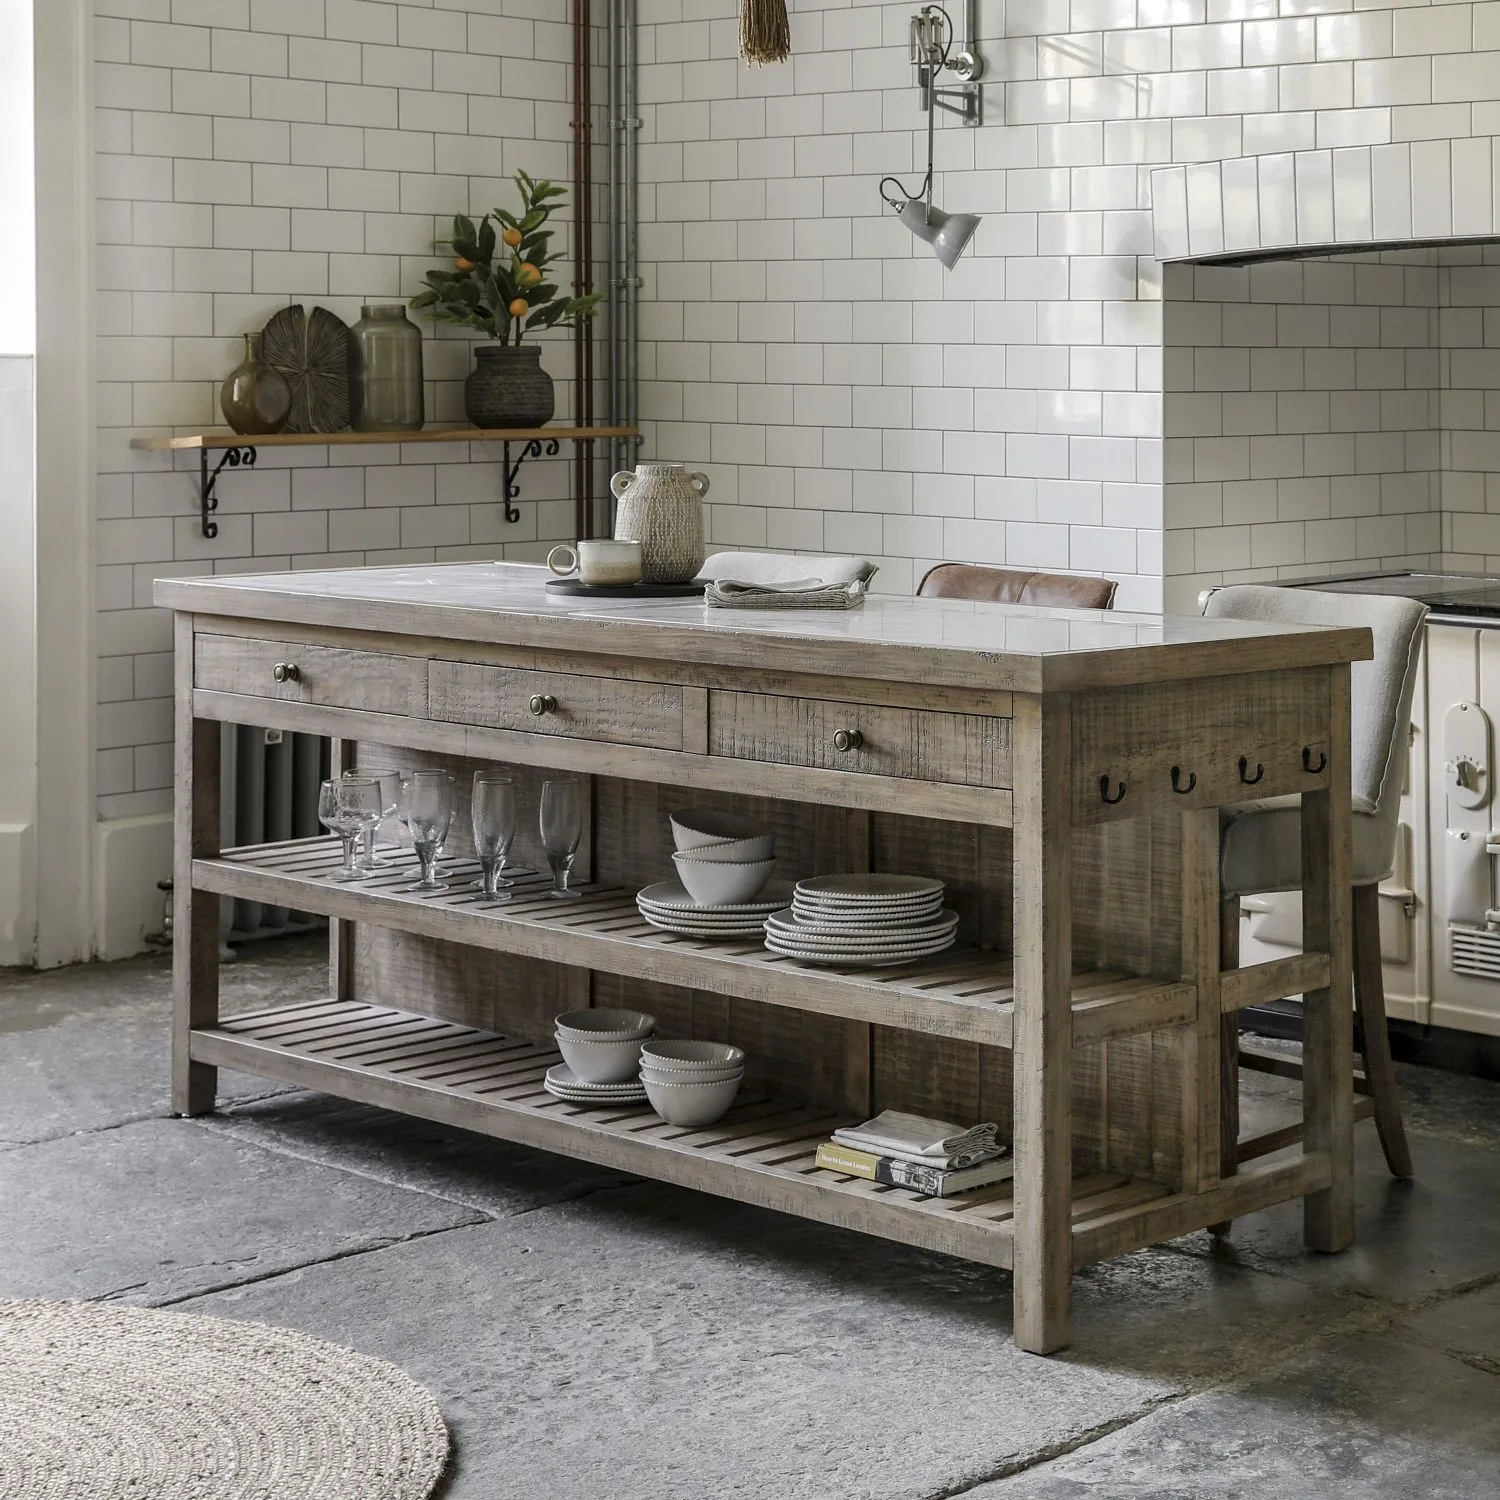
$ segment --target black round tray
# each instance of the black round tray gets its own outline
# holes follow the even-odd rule
[[[705,586],[703,582],[669,583],[651,583],[643,582],[631,585],[587,585],[574,578],[560,578],[547,581],[546,590],[569,596],[623,599],[640,599],[702,597]]]

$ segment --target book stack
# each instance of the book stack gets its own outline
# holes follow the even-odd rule
[[[1008,1147],[998,1143],[995,1123],[984,1123],[968,1127],[888,1109],[862,1125],[841,1128],[817,1149],[816,1164],[823,1169],[937,1197],[944,1197],[1003,1181],[1014,1175]]]

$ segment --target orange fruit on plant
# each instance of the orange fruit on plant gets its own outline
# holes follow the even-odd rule
[[[533,263],[523,262],[518,266],[517,277],[524,284],[539,282],[541,278],[541,273]]]
[[[474,262],[461,256],[455,260],[455,267],[461,272],[467,272],[473,270],[475,266]]]
[[[503,242],[507,247],[514,248],[520,245],[523,237],[521,232],[514,228],[507,228],[503,231],[502,238]]]
[[[524,316],[529,309],[529,303],[523,298],[516,298],[509,304],[508,311],[511,317],[518,318]]]

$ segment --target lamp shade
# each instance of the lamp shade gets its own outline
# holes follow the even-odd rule
[[[972,214],[948,214],[935,205],[928,207],[920,197],[907,200],[899,215],[901,222],[918,238],[931,245],[935,254],[946,269],[951,269],[967,246],[980,222],[980,217]]]

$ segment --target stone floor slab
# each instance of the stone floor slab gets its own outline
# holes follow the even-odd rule
[[[113,1297],[151,1305],[475,1221],[478,1216],[463,1206],[254,1147],[184,1120],[142,1122],[0,1152],[0,1202],[4,1207],[0,1244],[0,1295],[30,1297]]]

